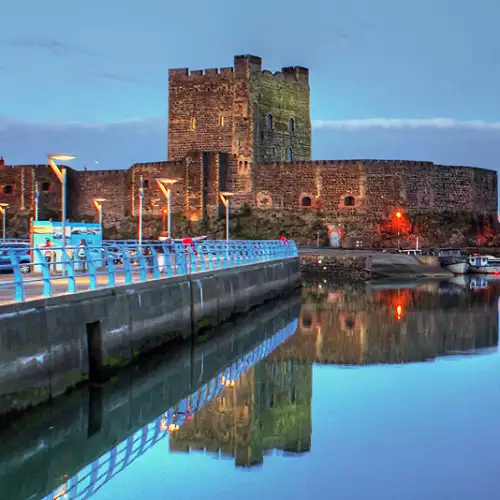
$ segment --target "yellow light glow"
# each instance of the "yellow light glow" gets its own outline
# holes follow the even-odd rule
[[[161,179],[156,179],[158,183],[167,184],[172,185],[178,182],[178,179],[168,178],[159,178]]]
[[[74,155],[61,154],[57,154],[55,155],[48,155],[49,158],[53,160],[62,161],[68,161],[78,158]]]
[[[396,215],[397,218],[401,218],[402,216],[402,215],[401,211],[397,211],[395,215]]]

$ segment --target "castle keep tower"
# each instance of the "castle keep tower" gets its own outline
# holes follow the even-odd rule
[[[214,151],[231,154],[247,171],[254,163],[311,160],[311,135],[309,73],[308,69],[299,67],[287,67],[276,73],[262,70],[262,61],[260,57],[246,55],[234,57],[234,67],[191,71],[186,68],[169,70],[169,113],[168,160],[180,160],[193,151]]]

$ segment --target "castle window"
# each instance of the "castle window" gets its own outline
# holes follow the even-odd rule
[[[261,141],[264,141],[264,133],[265,132],[261,131],[260,136]]]
[[[196,120],[195,118],[191,118],[190,124],[190,128],[193,132],[196,128]]]
[[[301,321],[301,327],[305,329],[310,329],[312,326],[313,321],[312,317],[308,314],[302,314]]]
[[[303,207],[311,207],[312,205],[312,201],[311,197],[307,196],[303,196],[300,201],[300,206]]]
[[[244,169],[243,168],[243,161],[240,160],[238,163],[239,169],[240,170]]]
[[[143,187],[144,189],[148,189],[149,187],[149,180],[144,180],[143,183]]]
[[[246,170],[248,169],[248,161],[245,161],[244,164],[245,171]]]
[[[295,130],[295,122],[293,118],[290,118],[289,123],[289,132],[292,134],[294,134]]]
[[[290,390],[289,396],[290,400],[290,403],[293,404],[295,403],[295,389],[293,386]]]
[[[271,113],[268,113],[266,117],[266,126],[268,129],[272,129],[273,127],[273,118]]]
[[[51,187],[50,183],[48,182],[42,182],[41,185],[41,191],[44,192],[49,192]]]
[[[223,127],[224,125],[224,116],[219,116],[219,126]]]
[[[3,188],[3,194],[6,195],[12,195],[14,191],[14,189],[12,185],[5,185]]]
[[[293,152],[292,148],[289,148],[287,154],[287,160],[289,161],[293,161]]]
[[[344,199],[344,206],[348,207],[352,207],[355,206],[355,198],[352,196],[346,196]]]
[[[242,112],[243,118],[247,118],[248,116],[248,104],[246,101],[243,105],[243,110]]]
[[[276,149],[274,146],[272,149],[272,157],[275,158],[276,158]]]

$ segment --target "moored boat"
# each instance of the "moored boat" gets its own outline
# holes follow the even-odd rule
[[[460,249],[456,248],[442,248],[434,251],[438,258],[439,262],[442,267],[455,274],[466,274],[470,268],[470,264],[466,257],[462,255]]]
[[[470,269],[472,273],[487,274],[500,274],[500,258],[489,255],[476,255],[469,258]]]

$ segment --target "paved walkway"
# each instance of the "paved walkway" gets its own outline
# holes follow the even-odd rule
[[[40,274],[27,274],[23,276],[27,282],[24,284],[25,300],[34,300],[44,298],[43,293],[43,284]],[[13,279],[13,274],[0,273],[0,305],[14,302],[15,292],[15,285],[12,283]],[[68,279],[56,274],[52,277],[56,280],[51,282],[53,295],[63,295],[68,293]],[[84,292],[90,290],[89,279],[87,276],[80,276],[76,275],[76,292]],[[107,274],[97,275],[97,288],[104,288],[108,286],[108,278]],[[124,271],[116,270],[115,281],[115,285],[121,285],[125,284],[125,275]],[[132,281],[135,283],[140,282],[140,272],[135,270],[132,273]],[[152,280],[152,273],[148,273],[148,280]],[[32,280],[41,280],[34,282],[28,282]]]

